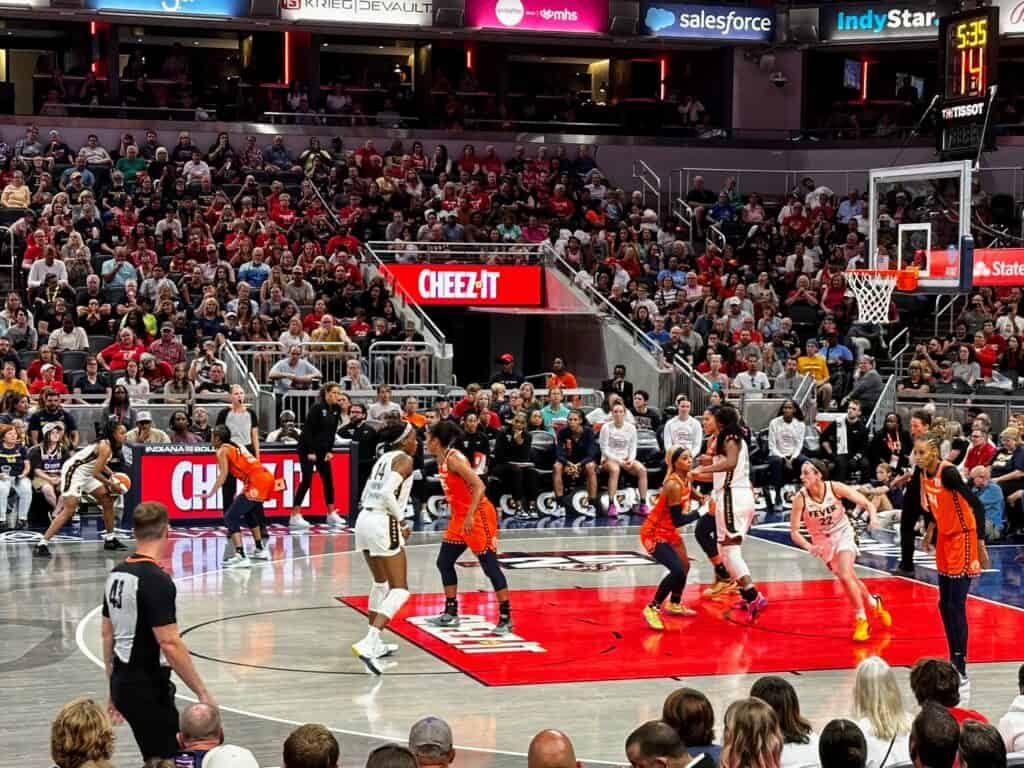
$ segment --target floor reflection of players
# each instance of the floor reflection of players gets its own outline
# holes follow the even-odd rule
[[[827,480],[827,467],[818,460],[812,458],[801,467],[802,489],[794,496],[790,524],[791,538],[796,545],[820,558],[841,583],[855,612],[854,641],[863,642],[870,638],[870,630],[864,605],[869,605],[883,626],[890,627],[892,621],[879,596],[871,594],[862,580],[857,577],[854,571],[855,560],[858,553],[856,534],[842,501],[849,500],[868,513],[872,527],[877,527],[877,517],[873,505],[863,494],[844,484]],[[801,522],[806,526],[811,536],[810,543],[800,532]]]
[[[662,486],[657,502],[641,526],[640,536],[643,546],[652,557],[667,568],[669,572],[661,581],[651,601],[644,609],[643,615],[650,628],[657,630],[665,629],[659,614],[665,599],[669,597],[669,603],[664,609],[666,613],[684,616],[694,616],[697,612],[683,605],[682,598],[689,570],[689,559],[679,529],[696,516],[689,512],[693,493],[689,476],[692,459],[689,449],[678,446],[670,449],[666,457],[669,473]]]
[[[451,512],[451,517],[437,560],[445,595],[445,608],[442,614],[428,621],[435,626],[454,627],[459,626],[458,603],[458,582],[455,565],[458,557],[469,547],[477,557],[494,590],[499,603],[499,620],[493,629],[498,635],[512,632],[508,585],[497,558],[498,527],[496,510],[486,496],[483,482],[473,469],[466,457],[452,447],[463,435],[457,424],[449,421],[442,421],[429,430],[426,447],[437,459],[438,472]]]

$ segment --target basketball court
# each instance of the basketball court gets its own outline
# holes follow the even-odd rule
[[[851,642],[852,616],[838,586],[818,561],[788,545],[780,524],[760,526],[746,546],[747,559],[771,603],[753,627],[733,616],[729,602],[700,602],[699,585],[710,581],[710,570],[691,537],[686,537],[693,565],[685,599],[699,611],[694,618],[666,617],[666,632],[649,631],[639,613],[664,571],[646,557],[628,520],[613,528],[551,520],[502,531],[502,560],[513,591],[514,636],[498,637],[489,632],[498,610],[476,561],[464,557],[459,567],[464,622],[458,631],[426,627],[422,619],[441,610],[440,580],[434,566],[440,534],[432,529],[414,534],[409,551],[411,599],[385,636],[401,648],[378,679],[349,654],[349,644],[364,633],[368,574],[350,533],[291,536],[278,527],[272,539],[273,562],[247,570],[222,571],[224,534],[212,528],[177,529],[166,564],[178,586],[179,625],[207,684],[224,708],[227,740],[253,748],[262,765],[279,765],[282,740],[297,722],[323,722],[335,731],[342,745],[342,765],[360,765],[373,745],[405,737],[410,723],[429,713],[451,722],[464,766],[519,766],[531,735],[544,727],[558,727],[573,736],[580,758],[589,764],[623,764],[623,740],[635,725],[658,716],[665,695],[684,684],[707,692],[720,718],[726,703],[745,694],[759,674],[782,674],[796,686],[805,712],[818,728],[833,717],[849,715],[853,668],[868,654],[878,654],[900,668],[927,654],[945,655],[934,586],[861,566],[860,573],[886,600],[896,622],[890,631],[877,628],[868,643]],[[0,712],[10,764],[27,764],[46,752],[49,721],[62,703],[77,695],[105,696],[99,641],[99,604],[106,573],[113,564],[90,533],[58,544],[52,561],[32,560],[29,543],[8,539],[0,547],[4,641],[0,656],[8,704]],[[993,548],[994,569],[979,580],[970,601],[972,706],[997,719],[1013,698],[1024,614],[1019,606],[1022,571],[1012,548]],[[882,567],[893,564],[891,543],[865,541],[861,563]],[[116,761],[129,766],[138,760],[129,731],[119,727]],[[924,557],[918,572],[925,580],[932,574]]]

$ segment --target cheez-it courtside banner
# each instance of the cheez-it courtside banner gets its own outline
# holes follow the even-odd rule
[[[453,264],[395,264],[386,266],[385,271],[421,305],[538,307],[542,305],[542,272],[539,266],[492,266]]]
[[[125,507],[131,509],[140,501],[162,502],[168,509],[171,523],[195,520],[217,519],[223,516],[222,492],[209,499],[203,498],[216,481],[218,470],[216,455],[210,446],[169,444],[161,445],[134,446],[133,459],[130,469],[134,481]],[[284,481],[284,487],[263,505],[267,519],[288,517],[295,501],[295,494],[301,479],[299,457],[292,448],[284,446],[263,446],[261,453],[261,463]],[[348,448],[332,451],[330,465],[339,512],[344,515],[351,509],[353,463]],[[299,505],[302,513],[316,515],[325,514],[326,508],[321,482],[314,480],[310,491]],[[137,491],[138,497],[130,498]],[[241,494],[241,482],[237,491]]]

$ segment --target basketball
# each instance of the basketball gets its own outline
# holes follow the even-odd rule
[[[116,472],[118,473],[113,473],[113,479],[121,485],[123,493],[129,491],[132,485],[131,478],[125,473]]]

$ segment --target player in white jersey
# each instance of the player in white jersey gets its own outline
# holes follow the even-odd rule
[[[855,531],[842,501],[849,500],[868,513],[871,527],[878,527],[877,516],[869,499],[858,491],[842,483],[827,481],[827,467],[818,460],[810,460],[803,465],[801,471],[802,490],[794,497],[790,521],[791,538],[796,545],[820,558],[840,581],[856,614],[853,641],[865,642],[871,634],[864,606],[870,606],[881,624],[886,627],[892,626],[892,619],[878,595],[872,595],[861,579],[854,572],[855,559],[858,553]],[[805,525],[811,537],[810,542],[800,531],[801,523]]]
[[[402,523],[413,481],[413,456],[417,449],[417,434],[410,423],[386,427],[380,434],[385,451],[374,464],[360,501],[360,512],[355,528],[356,549],[362,551],[373,578],[368,604],[369,628],[364,638],[351,646],[352,653],[364,663],[369,671],[380,676],[382,669],[377,660],[397,650],[397,646],[382,643],[381,631],[403,606],[409,596],[407,581],[407,565],[404,542],[411,530]]]
[[[716,456],[703,455],[698,460],[702,465],[691,473],[695,480],[711,478],[713,483],[712,500],[714,511],[719,552],[730,577],[737,583],[742,600],[735,607],[745,612],[747,621],[752,623],[767,605],[767,598],[759,591],[751,578],[749,569],[742,556],[742,543],[754,520],[755,504],[749,473],[749,455],[738,412],[732,405],[726,404],[716,410],[715,417],[719,427]]]
[[[114,499],[125,490],[114,477],[107,464],[120,454],[126,435],[124,424],[117,423],[110,427],[106,437],[80,449],[67,460],[61,469],[60,496],[52,522],[35,548],[34,555],[41,557],[50,557],[49,542],[73,517],[83,495],[91,495],[101,507],[105,527],[104,550],[125,550],[125,545],[115,536]]]

